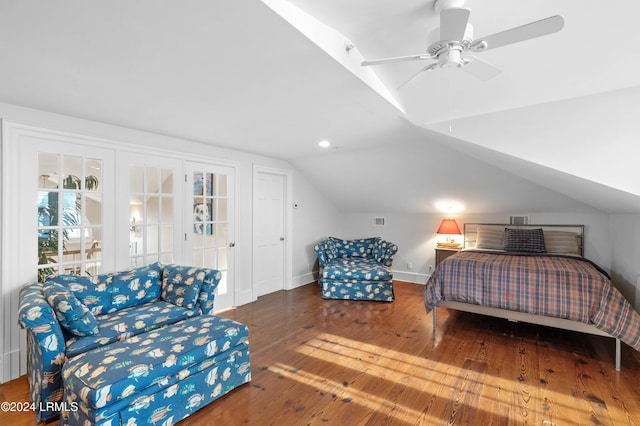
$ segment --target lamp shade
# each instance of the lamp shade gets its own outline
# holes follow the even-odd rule
[[[443,219],[437,231],[437,234],[450,234],[448,235],[457,234],[461,234],[461,232],[455,220],[453,219]]]

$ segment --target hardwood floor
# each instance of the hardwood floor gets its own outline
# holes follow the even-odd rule
[[[640,423],[640,365],[638,353],[623,344],[621,373],[614,370],[614,344],[612,339],[591,336],[439,309],[437,334],[432,336],[432,315],[425,314],[422,299],[423,285],[395,282],[396,301],[392,303],[323,300],[317,287],[312,284],[290,291],[281,291],[261,297],[258,301],[220,314],[248,325],[250,330],[252,381],[211,404],[180,423],[184,426],[208,424],[224,425],[253,424],[295,425],[316,424],[422,425],[447,424],[620,425]],[[0,386],[0,401],[28,400],[28,387],[25,376]],[[0,425],[26,425],[35,423],[33,413],[0,413]]]

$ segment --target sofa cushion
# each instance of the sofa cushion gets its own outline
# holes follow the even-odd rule
[[[347,282],[327,280],[323,283],[322,295],[324,299],[361,300],[392,302],[395,299],[392,281],[369,281]]]
[[[373,250],[375,243],[381,238],[377,237],[364,239],[348,240],[344,240],[330,236],[329,240],[335,245],[336,258],[361,257],[372,257]]]
[[[70,358],[86,351],[137,335],[197,315],[197,311],[184,308],[159,300],[142,305],[129,307],[106,315],[100,316],[96,318],[99,331],[97,335],[82,337],[66,335],[66,355]]]
[[[43,292],[47,301],[52,308],[61,326],[70,333],[79,336],[86,336],[98,334],[98,325],[94,316],[85,305],[81,303],[71,290],[65,286],[56,282],[48,281],[43,286]]]
[[[66,390],[78,396],[85,405],[92,409],[115,405],[129,405],[125,398],[144,392],[148,388],[163,389],[195,372],[217,363],[221,366],[218,374],[239,374],[240,372],[226,372],[224,358],[216,356],[248,342],[248,330],[246,326],[228,319],[211,315],[200,315],[177,323],[163,329],[152,331],[81,354],[65,363],[63,374]],[[248,364],[245,371],[249,371]]]
[[[207,274],[210,270],[202,268],[172,265],[165,265],[162,272],[162,287],[161,296],[163,300],[192,310],[196,304],[197,298]]]
[[[111,309],[111,290],[113,274],[104,274],[91,277],[67,274],[54,276],[48,280],[64,285],[74,292],[75,296],[95,315],[100,315],[107,312]]]
[[[162,268],[159,262],[153,264],[135,268],[129,271],[114,274],[113,279],[113,284],[111,290],[111,304],[112,306],[108,312],[111,312],[133,306],[140,305],[159,298],[161,289],[160,278]]]
[[[323,278],[334,280],[362,280],[371,281],[388,280],[392,279],[392,271],[387,267],[373,259],[352,257],[353,258],[338,258],[328,263],[323,270]]]

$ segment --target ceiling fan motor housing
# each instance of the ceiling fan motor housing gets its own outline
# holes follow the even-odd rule
[[[431,31],[427,39],[428,45],[427,52],[435,58],[437,58],[439,67],[462,66],[464,63],[461,57],[462,52],[469,49],[469,47],[473,41],[473,26],[468,23],[462,40],[440,40],[440,29],[439,27]]]

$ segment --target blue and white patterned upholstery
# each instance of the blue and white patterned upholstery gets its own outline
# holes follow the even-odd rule
[[[96,319],[86,306],[82,304],[70,289],[64,285],[52,282],[46,282],[43,287],[43,291],[48,303],[52,308],[60,324],[65,331],[77,336],[88,336],[98,334],[98,327]]]
[[[73,335],[62,328],[52,308],[46,300],[41,282],[28,284],[20,291],[18,319],[19,326],[27,330],[27,370],[30,386],[30,397],[36,408],[36,421],[48,421],[58,416],[59,412],[50,410],[45,402],[57,402],[62,400],[63,390],[61,371],[67,359],[98,347],[113,344],[139,334],[203,314],[212,313],[216,288],[221,276],[218,270],[205,269],[205,276],[193,310],[181,307],[161,299],[163,266],[158,263],[123,272],[89,277],[66,275],[49,278],[53,282],[66,286],[75,296],[95,316],[98,327],[98,334],[86,336]]]
[[[370,300],[381,301],[394,301],[391,264],[398,248],[395,244],[385,241],[378,237],[354,240],[346,240],[330,237],[314,246],[320,267],[318,283],[322,288],[323,298],[328,299]]]
[[[212,315],[200,315],[179,322],[166,328],[143,333],[126,340],[85,352],[64,364],[63,375],[65,386],[65,401],[68,407],[72,407],[72,403],[78,404],[79,409],[63,412],[61,425],[174,424],[238,386],[250,381],[251,377],[249,358],[248,330],[246,326],[234,321]]]

